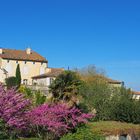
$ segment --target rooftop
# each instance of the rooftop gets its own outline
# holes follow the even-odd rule
[[[21,50],[7,49],[1,49],[0,57],[4,59],[20,60],[22,61],[22,60],[26,61],[24,60],[29,61],[44,62],[49,62],[46,60],[47,59],[43,57],[39,54],[34,51],[30,50],[32,49],[26,50]],[[28,51],[30,52],[27,52]]]
[[[56,77],[64,71],[64,69],[62,68],[49,68],[50,70],[51,71],[47,72],[44,74],[38,75],[31,78],[33,79],[39,79],[49,77]]]

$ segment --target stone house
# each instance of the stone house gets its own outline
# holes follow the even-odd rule
[[[35,82],[39,84],[43,84],[48,86],[53,77],[52,75],[56,73],[57,71],[61,71],[58,69],[48,68],[48,60],[36,52],[28,48],[26,50],[22,50],[4,49],[0,48],[0,82],[5,83],[5,78],[13,76],[15,76],[17,66],[19,63],[20,67],[22,83],[23,84],[30,86],[35,84]],[[48,73],[50,77],[46,77],[48,78],[45,80],[37,80],[40,79],[36,77],[42,77],[44,74],[45,76],[47,72]]]

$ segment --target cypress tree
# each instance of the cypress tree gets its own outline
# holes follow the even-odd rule
[[[21,83],[21,78],[20,67],[18,63],[16,70],[16,76],[17,86],[19,87]]]

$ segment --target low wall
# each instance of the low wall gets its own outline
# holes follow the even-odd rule
[[[106,140],[140,140],[140,137],[133,135],[126,135],[118,136],[120,135],[115,136],[111,135],[113,136],[108,136],[107,135]]]

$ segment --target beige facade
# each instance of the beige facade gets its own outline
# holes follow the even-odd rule
[[[48,87],[53,81],[54,80],[55,80],[57,76],[63,72],[65,70],[62,68],[48,68],[47,67],[46,72],[45,74],[37,75],[33,77],[32,76],[33,82],[36,84],[34,85],[47,86]]]
[[[14,58],[14,59],[10,57],[9,58],[5,58],[4,55],[5,54],[1,55],[0,60],[0,68],[6,70],[8,72],[7,75],[8,77],[15,76],[16,70],[18,64],[20,65],[20,69],[21,73],[22,83],[25,84],[32,85],[32,77],[36,75],[44,74],[46,71],[48,66],[48,62],[43,60],[44,61],[39,60],[39,62],[37,59],[31,60],[30,57],[31,54],[32,56],[30,48],[23,52],[28,54],[27,58],[24,55],[25,59],[19,59],[20,57],[21,56],[17,56],[17,58]],[[5,81],[6,76],[2,70],[0,70],[0,76],[1,74],[0,82],[4,83]],[[0,53],[2,54],[2,49],[0,49]],[[23,53],[21,51],[21,54],[20,55]],[[11,55],[10,53],[9,55]],[[28,57],[29,59],[27,59]]]
[[[26,61],[10,60],[2,59],[2,66],[0,66],[8,72],[8,77],[15,76],[16,68],[18,64],[20,65],[20,69],[21,73],[22,83],[27,82],[27,84],[31,85],[32,83],[32,78],[30,77],[34,77],[33,76],[45,73],[45,71],[48,65],[47,63],[37,62],[30,61]],[[2,81],[3,83],[5,79],[3,79]]]

